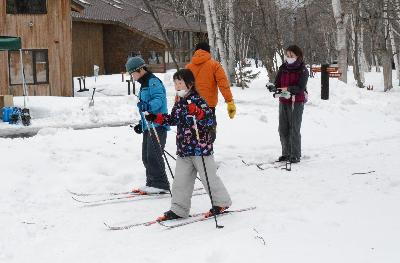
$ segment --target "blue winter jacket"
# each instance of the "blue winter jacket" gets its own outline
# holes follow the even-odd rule
[[[161,80],[157,78],[153,73],[147,73],[137,81],[141,84],[141,86],[138,97],[143,102],[149,107],[148,112],[155,114],[161,113],[163,114],[168,113],[166,94],[166,90]],[[144,114],[138,109],[141,116],[141,122],[143,131],[148,130],[145,119],[144,118]],[[170,126],[163,125],[168,131]],[[155,123],[155,128],[161,125]]]

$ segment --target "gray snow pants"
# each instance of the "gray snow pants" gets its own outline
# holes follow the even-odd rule
[[[177,157],[175,176],[172,188],[172,193],[171,210],[177,215],[185,218],[189,216],[191,204],[191,199],[193,191],[197,173],[200,175],[200,178],[205,190],[209,194],[207,182],[205,176],[203,164],[201,156],[192,156],[190,157]],[[232,202],[228,193],[224,185],[221,180],[217,175],[217,167],[213,155],[209,156],[204,156],[205,163],[212,196],[214,202],[213,206],[227,207],[231,206]]]
[[[146,186],[169,190],[169,182],[166,174],[164,161],[163,156],[163,151],[165,146],[167,135],[167,130],[162,127],[157,127],[156,130],[161,142],[161,150],[159,144],[154,134],[154,130],[151,129],[150,134],[148,130],[144,131],[143,135],[142,152],[142,160],[144,165],[146,169]]]
[[[279,132],[282,149],[282,156],[288,156],[292,158],[301,158],[301,135],[300,131],[302,122],[302,118],[304,107],[304,103],[295,103],[294,105],[293,114],[292,111],[292,104],[285,104],[280,101],[279,108]]]

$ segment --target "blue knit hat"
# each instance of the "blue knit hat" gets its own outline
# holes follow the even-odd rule
[[[132,72],[136,71],[145,66],[145,62],[141,57],[137,56],[133,57],[130,57],[127,62],[126,65],[126,69],[128,73],[132,73]]]

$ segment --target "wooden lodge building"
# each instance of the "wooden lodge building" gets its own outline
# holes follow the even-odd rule
[[[26,81],[28,88],[29,95],[44,95],[73,96],[72,83],[72,51],[71,10],[81,11],[84,7],[68,0],[32,0],[27,1],[9,0],[0,0],[0,36],[16,36],[21,37],[22,43],[24,71]],[[20,56],[18,51],[0,51],[0,95],[23,95],[20,61]]]
[[[93,76],[93,65],[99,65],[101,74],[113,74],[125,71],[125,64],[128,57],[140,55],[154,72],[163,72],[167,69],[174,68],[170,54],[155,22],[150,13],[140,0],[0,0],[0,36],[19,36],[22,40],[23,58],[25,78],[29,88],[29,95],[74,96],[72,76]],[[161,22],[172,45],[178,61],[182,66],[190,60],[195,44],[207,38],[205,24],[188,20],[163,8],[158,11]],[[22,95],[21,74],[19,52],[15,51],[0,51],[0,95],[10,94],[16,96]]]
[[[172,60],[166,49],[166,45],[157,25],[147,9],[146,9],[141,0],[131,0],[127,1],[115,0],[82,0],[84,8],[82,12],[72,12],[73,26],[73,76],[93,75],[93,64],[100,66],[100,73],[105,74],[119,73],[125,70],[124,66],[128,56],[141,55],[146,62],[154,72],[165,72],[166,69],[173,68]],[[159,10],[159,18],[174,48],[179,63],[187,63],[190,59],[193,52],[193,46],[201,39],[206,38],[206,25],[189,21],[170,12]]]

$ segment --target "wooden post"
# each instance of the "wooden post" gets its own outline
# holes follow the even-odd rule
[[[328,70],[329,64],[324,64],[322,65],[321,66],[321,99],[324,100],[328,100],[329,98],[329,74]]]
[[[130,80],[126,80],[126,81],[128,85],[128,95],[130,95],[130,82],[131,84]]]

